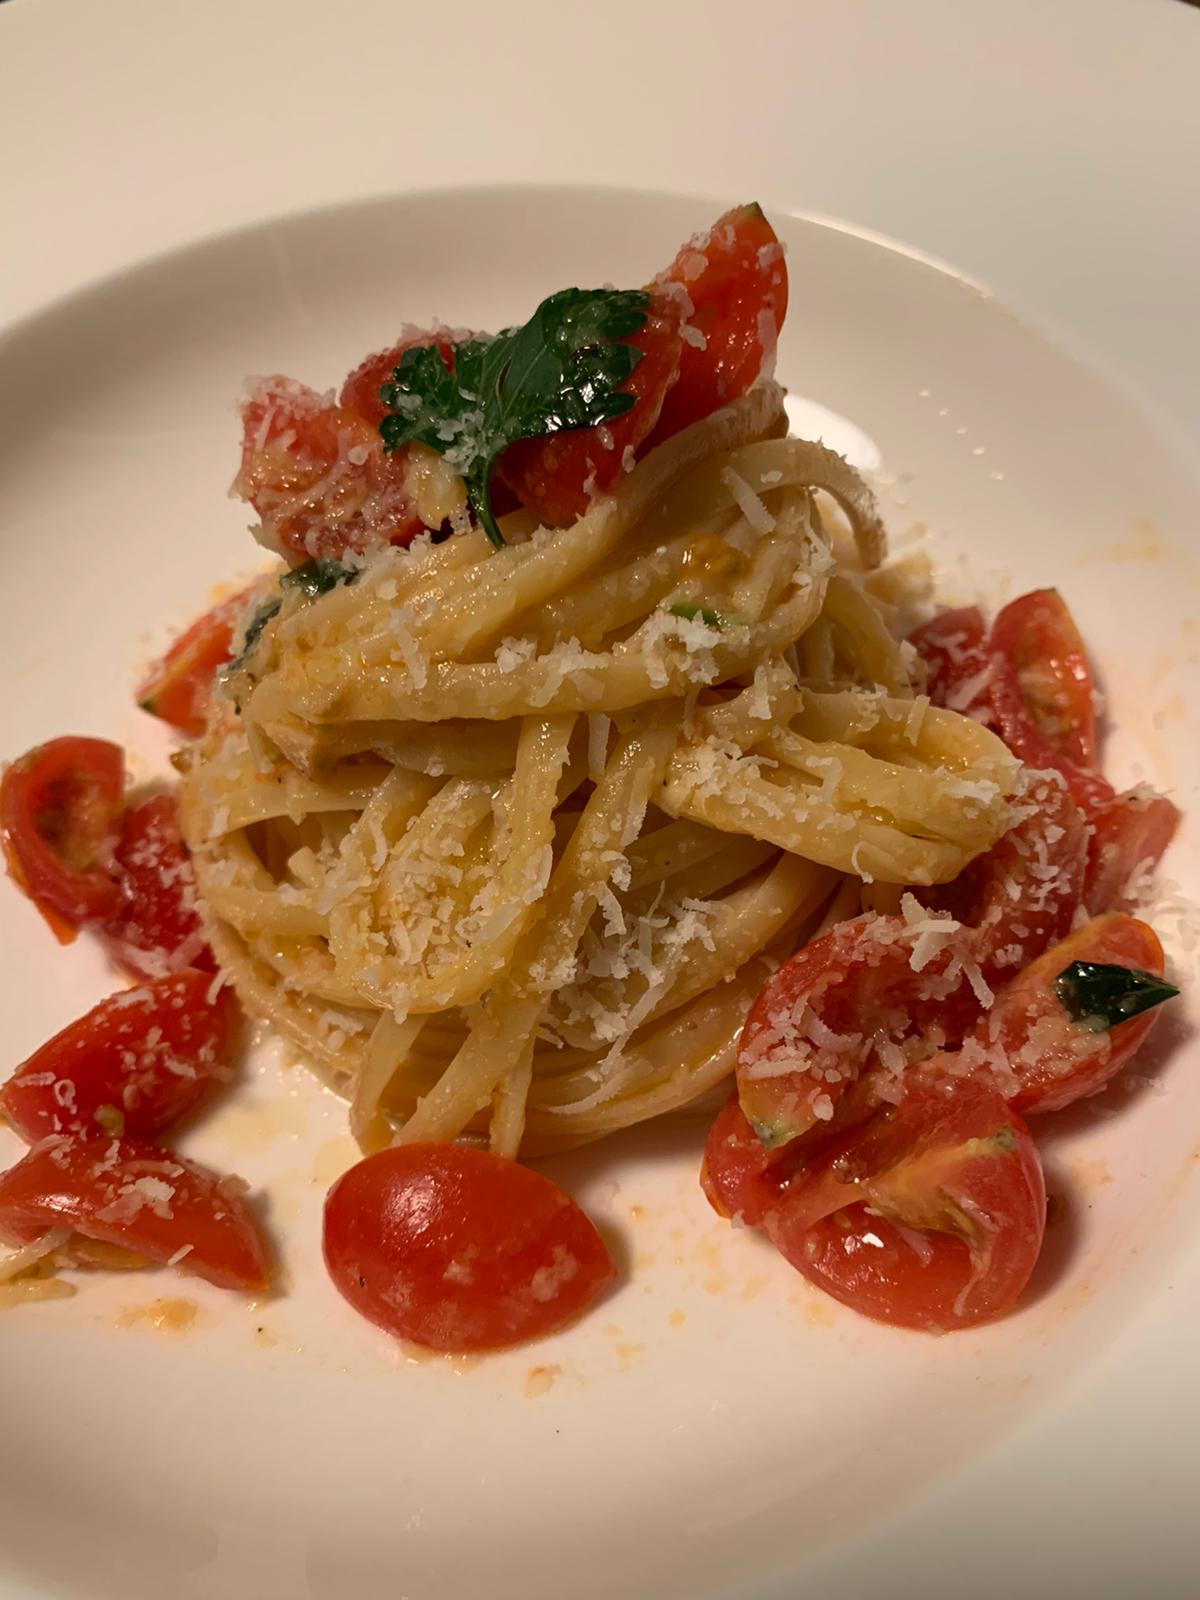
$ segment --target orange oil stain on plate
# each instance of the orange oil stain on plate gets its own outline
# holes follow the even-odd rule
[[[150,1302],[125,1308],[116,1315],[117,1326],[123,1328],[144,1327],[155,1331],[173,1335],[187,1332],[195,1323],[199,1314],[199,1305],[190,1299],[180,1298],[160,1298]]]
[[[526,1399],[536,1399],[549,1392],[556,1380],[562,1373],[562,1367],[557,1364],[531,1366],[525,1376],[523,1393]]]

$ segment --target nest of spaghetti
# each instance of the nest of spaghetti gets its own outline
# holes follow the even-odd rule
[[[657,447],[569,529],[540,529],[524,511],[502,520],[506,546],[495,550],[477,527],[369,554],[347,580],[314,597],[273,578],[181,782],[181,808],[215,956],[249,1012],[268,1020],[350,1104],[351,1129],[366,1151],[401,1141],[476,1138],[510,1158],[563,1149],[690,1104],[731,1074],[744,1015],[768,974],[809,938],[865,907],[891,909],[903,888],[948,882],[1009,828],[1016,762],[996,737],[970,718],[930,706],[871,577],[885,556],[883,531],[871,491],[844,461],[823,446],[787,437],[780,389],[762,382],[735,403]]]

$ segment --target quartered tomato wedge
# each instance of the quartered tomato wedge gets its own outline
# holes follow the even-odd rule
[[[1107,1008],[1075,1018],[1055,985],[1072,963],[1086,962],[1161,978],[1165,966],[1162,947],[1154,931],[1144,922],[1116,912],[1095,919],[1051,948],[1018,975],[964,1045],[964,1059],[991,1065],[1001,1080],[1016,1079],[1008,1098],[1015,1109],[1026,1114],[1060,1109],[1103,1088],[1140,1048],[1160,1013],[1150,1008],[1133,1015],[1124,1009],[1119,970],[1108,987]],[[1169,986],[1161,987],[1158,998],[1166,999],[1176,991]]]
[[[1036,774],[1022,802],[1029,813],[990,850],[975,860],[952,884],[922,893],[927,902],[943,906],[975,931],[974,954],[986,981],[993,987],[1003,983],[1068,931],[1081,900],[1088,849],[1088,827],[1059,773]]]
[[[980,608],[972,606],[943,611],[915,630],[909,639],[927,669],[927,692],[932,704],[970,715],[987,705],[988,658],[986,649],[987,629]]]
[[[112,873],[112,859],[122,809],[125,763],[121,749],[108,741],[66,735],[35,748],[9,765],[0,782],[0,827],[10,875],[36,905],[62,942],[69,942],[81,925],[110,917],[120,905],[120,893]]]
[[[1092,831],[1082,900],[1092,915],[1125,908],[1130,887],[1141,875],[1153,871],[1172,840],[1181,818],[1177,807],[1164,796],[1133,789],[1096,808],[1091,817]]]
[[[1084,645],[1067,607],[1055,589],[1033,591],[1003,608],[994,621],[989,646],[990,668],[989,692],[997,724],[1008,747],[1030,768],[1060,770],[1078,804],[1089,814],[1112,797],[1112,787],[1097,769],[1093,684]]]
[[[665,396],[660,417],[646,447],[655,445],[742,395],[772,362],[788,306],[788,278],[783,247],[759,205],[750,203],[727,212],[707,232],[688,241],[656,283],[661,288],[681,289],[692,308],[684,319],[689,330],[679,356],[678,377]]]
[[[212,608],[190,625],[152,669],[136,692],[140,708],[163,720],[190,738],[202,734],[217,669],[231,658],[236,620],[253,592],[252,586]]]
[[[0,1175],[0,1239],[17,1246],[33,1242],[50,1229],[66,1228],[89,1239],[131,1251],[149,1261],[175,1264],[219,1287],[259,1292],[269,1286],[271,1272],[266,1244],[253,1214],[242,1196],[240,1179],[224,1179],[191,1162],[132,1139],[55,1136],[38,1143],[15,1167]]]
[[[331,1189],[325,1207],[324,1248],[326,1264],[337,1289],[363,1315],[392,1334],[441,1351],[495,1349],[544,1335],[576,1319],[596,1300],[614,1277],[613,1265],[599,1233],[577,1204],[548,1178],[487,1152],[457,1145],[416,1144],[383,1150],[352,1167]]]
[[[376,427],[354,409],[336,405],[294,380],[278,376],[260,380],[244,403],[242,461],[233,488],[261,517],[263,542],[295,565],[311,559],[336,559],[378,544],[407,544],[423,527],[408,485],[408,452],[385,453]]]
[[[923,933],[900,918],[868,915],[844,922],[800,950],[768,979],[747,1016],[739,1044],[736,1073],[739,1102],[754,1131],[773,1150],[830,1120],[847,1089],[874,1066],[901,1072],[909,1060],[956,1041],[974,1021],[980,1006],[968,977],[974,963],[970,933],[952,929],[923,945]]]
[[[679,307],[671,295],[655,292],[643,328],[621,341],[642,351],[642,357],[621,390],[637,397],[633,407],[603,426],[563,431],[541,438],[520,440],[505,450],[498,463],[498,474],[522,503],[547,526],[567,526],[585,513],[592,499],[610,490],[659,419],[665,395],[679,368],[681,344]]]
[[[854,1309],[879,1321],[931,1331],[948,1331],[992,1319],[1010,1307],[1024,1289],[1038,1257],[1045,1228],[1046,1198],[1041,1164],[1029,1130],[998,1093],[987,1087],[958,1083],[949,1094],[936,1088],[912,1089],[901,1106],[885,1109],[850,1134],[811,1177],[798,1177],[763,1219],[763,1232],[809,1280]]]
[[[137,1138],[152,1138],[193,1109],[217,1082],[231,1077],[230,1058],[237,1025],[236,1007],[228,988],[209,998],[212,975],[188,970],[109,997],[48,1041],[21,1065],[0,1092],[0,1112],[31,1144],[52,1134],[126,1133]]]
[[[165,792],[147,798],[126,811],[114,853],[114,868],[121,898],[119,910],[103,924],[102,936],[116,962],[132,975],[155,977],[189,967],[212,971],[215,965],[208,949],[198,913],[192,865],[179,826],[175,797]]]

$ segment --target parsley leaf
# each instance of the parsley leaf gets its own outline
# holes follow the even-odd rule
[[[1178,988],[1156,975],[1143,970],[1110,964],[1076,961],[1065,968],[1054,982],[1055,995],[1069,1017],[1094,1032],[1103,1032],[1178,995]]]
[[[465,479],[469,501],[494,546],[505,544],[490,506],[489,479],[498,456],[513,442],[602,424],[623,414],[635,404],[636,396],[620,391],[641,358],[641,350],[615,342],[637,332],[645,324],[650,298],[646,291],[584,290],[569,287],[543,300],[527,323],[494,336],[480,336],[452,346],[452,372],[434,345],[408,349],[379,393],[389,411],[378,427],[388,453],[416,440],[437,452]]]

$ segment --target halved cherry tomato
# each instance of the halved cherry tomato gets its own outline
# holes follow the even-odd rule
[[[1045,1226],[1046,1196],[1040,1161],[1030,1131],[999,1094],[982,1085],[955,1083],[951,1094],[932,1087],[911,1089],[901,1106],[884,1108],[866,1124],[848,1133],[840,1150],[825,1159],[812,1179],[800,1176],[764,1216],[762,1230],[788,1260],[812,1282],[861,1313],[890,1324],[937,1332],[966,1327],[997,1317],[1014,1303],[1027,1283],[1039,1254]]]
[[[303,384],[278,376],[260,380],[242,407],[243,439],[241,467],[232,487],[261,517],[264,542],[295,565],[312,558],[338,559],[348,551],[362,552],[373,544],[407,544],[423,528],[407,484],[407,451],[385,454],[377,429],[355,410],[334,405]]]
[[[1037,774],[1022,801],[1029,813],[990,850],[970,864],[951,885],[921,892],[923,900],[947,908],[955,917],[975,930],[974,955],[989,986],[1004,983],[1054,942],[1067,934],[1081,900],[1088,846],[1087,824],[1058,773]]]
[[[9,765],[0,781],[0,830],[10,875],[34,903],[63,943],[71,941],[82,924],[111,917],[120,903],[120,893],[111,870],[122,805],[125,760],[119,747],[107,741],[67,735],[36,747]]]
[[[637,450],[658,421],[665,396],[679,366],[681,344],[679,307],[672,297],[660,291],[653,293],[647,319],[640,331],[621,341],[642,351],[642,357],[621,390],[637,397],[634,406],[604,426],[565,431],[514,443],[499,457],[498,474],[520,501],[547,526],[566,526],[584,514],[593,498],[610,490],[632,457],[626,453]]]
[[[216,606],[192,623],[148,674],[136,693],[140,708],[161,719],[191,738],[202,734],[217,669],[230,659],[236,620],[253,592],[252,586]]]
[[[155,977],[189,967],[212,971],[215,964],[208,948],[198,913],[192,864],[181,834],[174,795],[165,792],[151,796],[126,811],[114,855],[117,880],[121,896],[121,908],[103,925],[102,937],[118,964],[135,976]]]
[[[867,915],[844,922],[800,950],[768,979],[747,1016],[739,1044],[736,1073],[739,1102],[755,1132],[772,1150],[830,1120],[847,1088],[877,1064],[898,1073],[913,1059],[954,1042],[975,1020],[980,1004],[969,982],[974,959],[970,932],[952,927],[934,933],[932,946],[919,944],[925,933],[899,918]]]
[[[1170,843],[1181,819],[1177,807],[1164,796],[1133,789],[1100,806],[1091,816],[1092,832],[1082,901],[1093,916],[1126,906],[1129,887],[1140,875],[1153,871]]]
[[[1165,967],[1162,947],[1154,931],[1143,922],[1118,912],[1099,917],[1045,952],[1018,975],[964,1044],[963,1061],[984,1063],[1009,1085],[1008,1098],[1013,1107],[1024,1114],[1056,1110],[1099,1091],[1136,1053],[1155,1024],[1160,1011],[1151,1009],[1106,1029],[1071,1019],[1055,991],[1055,981],[1072,962],[1080,961],[1134,968],[1161,976]]]
[[[66,1227],[88,1239],[126,1249],[153,1262],[175,1264],[219,1287],[257,1292],[269,1286],[271,1272],[267,1247],[254,1215],[242,1197],[240,1179],[222,1178],[191,1162],[133,1139],[54,1136],[35,1146],[16,1166],[0,1175],[0,1239],[17,1246],[39,1239],[47,1230]]]
[[[986,651],[986,626],[979,607],[972,606],[943,611],[916,629],[908,639],[927,668],[927,692],[933,705],[971,714],[987,703],[988,658]]]
[[[691,238],[656,282],[657,287],[680,286],[693,307],[684,320],[690,330],[680,351],[678,377],[666,394],[658,422],[647,444],[647,449],[741,396],[772,361],[788,306],[788,278],[782,245],[758,204],[747,204],[726,212],[707,233]]]
[[[779,1184],[772,1180],[772,1166],[780,1161],[779,1154],[768,1149],[758,1137],[741,1107],[735,1090],[716,1117],[707,1137],[700,1175],[701,1186],[710,1204],[718,1214],[748,1226],[759,1226],[768,1207],[778,1200]]]
[[[1030,768],[1060,770],[1078,804],[1089,814],[1112,797],[1112,787],[1098,771],[1092,679],[1083,642],[1066,605],[1055,589],[1030,592],[1002,609],[993,623],[989,647],[990,667],[989,694],[999,730],[1011,750]]]
[[[137,1138],[153,1137],[193,1109],[217,1082],[230,1080],[230,1055],[236,1029],[236,1006],[227,987],[209,999],[213,978],[207,973],[186,970],[109,997],[52,1038],[19,1067],[0,1092],[0,1112],[31,1144],[52,1134],[126,1133]]]
[[[610,1256],[594,1226],[572,1199],[544,1176],[484,1151],[456,1145],[416,1144],[383,1150],[352,1167],[331,1189],[325,1207],[324,1251],[327,1267],[339,1291],[360,1313],[390,1333],[439,1350],[460,1351],[502,1347],[545,1335],[578,1318],[599,1296],[615,1276]]]

